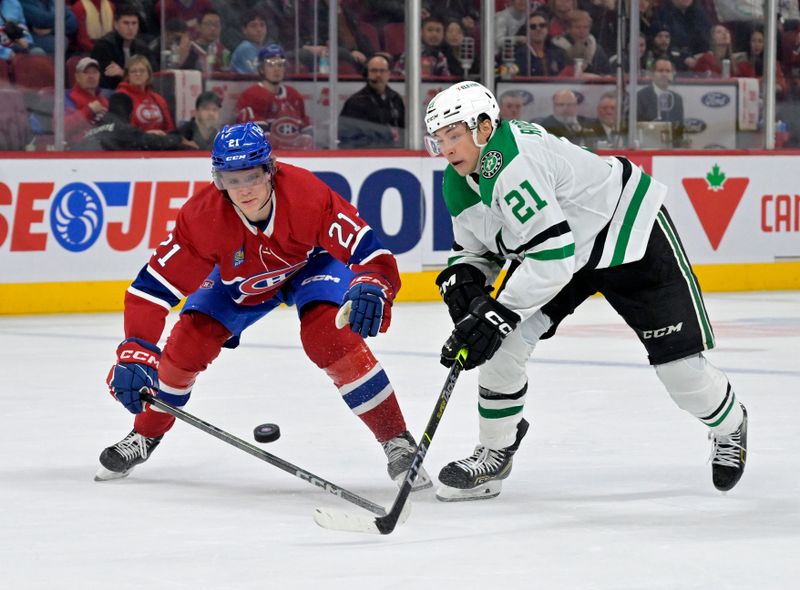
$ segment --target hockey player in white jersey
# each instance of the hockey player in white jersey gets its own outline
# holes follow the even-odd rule
[[[663,205],[667,188],[621,157],[602,158],[548,133],[540,126],[522,121],[500,121],[498,103],[490,90],[475,82],[460,82],[438,94],[428,105],[426,116],[426,144],[431,155],[443,155],[449,162],[444,175],[444,197],[453,222],[454,243],[447,267],[436,280],[455,326],[442,349],[442,363],[450,367],[462,346],[469,350],[464,369],[479,367],[479,443],[472,455],[450,463],[440,471],[437,498],[447,501],[495,498],[511,469],[513,456],[530,425],[522,416],[528,387],[526,364],[537,342],[554,334],[560,322],[588,297],[599,291],[639,337],[658,376],[675,403],[708,426],[713,444],[712,479],[716,489],[728,491],[740,480],[746,461],[747,415],[725,375],[704,357],[703,351],[714,347],[714,338],[698,284],[675,229]],[[505,262],[511,265],[495,298],[488,294]]]

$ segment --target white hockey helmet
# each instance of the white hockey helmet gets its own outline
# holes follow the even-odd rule
[[[479,120],[479,116],[484,114],[489,117],[493,130],[499,125],[499,107],[495,96],[485,86],[473,81],[465,81],[456,84],[437,94],[428,105],[425,118],[425,122],[428,134],[426,138],[426,146],[432,155],[439,155],[439,151],[435,141],[428,141],[438,129],[463,121],[473,132],[473,138],[478,146],[482,145],[477,140],[477,128]]]

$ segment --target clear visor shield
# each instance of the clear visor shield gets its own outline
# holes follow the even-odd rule
[[[214,171],[213,176],[215,184],[220,190],[226,190],[247,188],[255,185],[268,183],[271,175],[260,168],[255,168],[251,169],[234,171]]]
[[[432,157],[437,157],[441,155],[442,151],[440,146],[436,138],[430,135],[426,134],[424,137],[424,141],[425,147],[428,153]]]
[[[424,142],[427,152],[433,157],[439,156],[462,141],[470,135],[470,131],[465,123],[460,122],[449,125],[438,130],[432,134],[426,134],[424,137]]]

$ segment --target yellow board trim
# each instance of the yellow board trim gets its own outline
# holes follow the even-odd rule
[[[60,313],[113,312],[123,310],[125,292],[131,281],[79,282],[10,284],[0,284],[0,315]],[[792,290],[800,290],[800,262],[783,262],[779,263],[711,265],[698,265],[693,267],[704,292]],[[399,302],[437,301],[439,296],[435,281],[438,270],[401,274],[403,285],[398,297]]]

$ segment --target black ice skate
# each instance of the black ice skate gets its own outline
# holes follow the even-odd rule
[[[513,457],[529,428],[529,424],[523,417],[517,425],[517,434],[515,442],[511,446],[498,450],[493,450],[479,444],[470,457],[447,464],[441,471],[439,475],[439,480],[442,484],[436,492],[437,499],[447,502],[470,500],[489,499],[499,495],[502,488],[502,480],[508,477],[511,472]]]
[[[387,468],[389,475],[399,486],[403,483],[406,473],[410,468],[417,449],[416,443],[412,435],[407,430],[399,435],[387,441],[381,443],[388,460]],[[424,467],[420,466],[412,487],[412,492],[414,492],[432,487],[432,482]]]
[[[99,458],[101,465],[95,476],[95,481],[104,481],[126,477],[135,466],[146,461],[160,442],[163,436],[152,438],[144,436],[132,430],[123,440],[103,450]]]
[[[712,440],[713,446],[711,459],[712,465],[712,478],[714,486],[721,491],[726,492],[733,488],[739,481],[745,468],[747,449],[747,413],[745,408],[742,404],[743,419],[742,423],[738,429],[729,435],[717,435],[712,432],[708,434]]]

